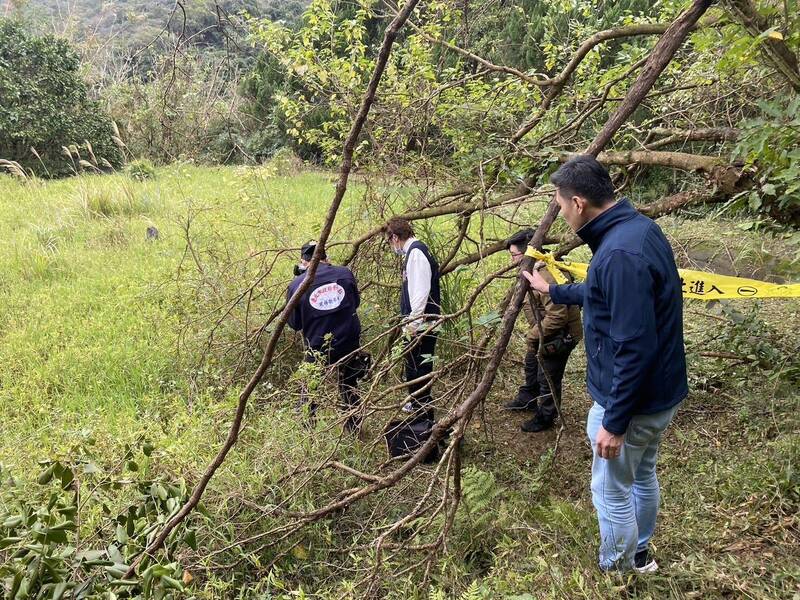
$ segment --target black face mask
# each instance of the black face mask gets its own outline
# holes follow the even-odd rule
[[[303,266],[296,264],[294,266],[293,272],[295,276],[298,276],[306,272],[307,268]]]

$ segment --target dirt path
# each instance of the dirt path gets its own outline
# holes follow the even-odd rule
[[[513,395],[498,386],[498,391],[489,396],[484,413],[478,416],[470,425],[470,435],[478,446],[494,447],[491,459],[495,461],[511,461],[520,468],[536,469],[540,458],[555,446],[559,427],[558,421],[553,429],[537,433],[525,433],[520,428],[521,424],[532,417],[533,413],[529,411],[508,411],[502,407]],[[556,465],[550,477],[561,487],[560,495],[573,498],[587,497],[591,463],[591,452],[585,433],[585,418],[591,404],[583,383],[567,383],[564,388],[563,409],[566,425],[560,439]]]

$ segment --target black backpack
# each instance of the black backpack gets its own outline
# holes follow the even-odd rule
[[[408,457],[417,451],[429,438],[434,421],[427,418],[420,419],[408,419],[401,421],[393,421],[388,424],[384,432],[389,455],[394,458],[401,457]],[[422,462],[426,464],[433,464],[439,461],[441,442],[429,450]]]

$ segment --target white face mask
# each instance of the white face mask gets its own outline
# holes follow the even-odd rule
[[[400,256],[404,256],[405,255],[405,251],[402,247],[400,248],[395,248],[393,249],[396,255]]]

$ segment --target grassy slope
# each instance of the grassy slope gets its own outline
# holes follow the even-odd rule
[[[124,444],[144,435],[158,443],[160,469],[193,475],[211,455],[225,427],[235,392],[203,389],[191,393],[192,363],[177,351],[180,316],[184,313],[172,281],[185,252],[181,228],[190,206],[201,209],[193,226],[201,239],[222,241],[242,256],[266,245],[296,245],[314,235],[306,223],[319,222],[333,186],[324,175],[266,178],[247,170],[182,167],[161,172],[155,180],[136,184],[123,176],[76,178],[57,182],[23,184],[0,178],[0,418],[3,423],[0,452],[4,465],[23,477],[36,474],[35,459],[69,453],[72,446],[91,435],[96,441],[97,453],[112,462]],[[727,371],[727,365],[693,359],[694,392],[667,438],[662,457],[664,512],[656,543],[666,575],[632,583],[627,592],[633,597],[697,596],[702,597],[792,597],[800,581],[798,552],[797,393],[791,386],[754,371]],[[588,496],[589,457],[580,427],[588,402],[583,390],[580,354],[570,368],[564,409],[571,421],[554,471],[541,473],[539,457],[552,445],[553,436],[521,437],[514,421],[497,410],[520,376],[510,361],[489,401],[487,423],[475,423],[465,450],[477,491],[467,502],[487,518],[464,517],[436,582],[439,595],[456,596],[469,587],[476,597],[607,597],[625,583],[598,575],[593,568],[596,532]],[[299,444],[291,413],[267,412],[257,403],[241,442],[210,491],[211,497],[230,498],[232,488],[248,498],[270,477],[272,456],[315,451],[313,445]],[[781,242],[743,231],[729,236],[730,224],[669,221],[664,225],[675,240],[694,247],[686,256],[701,256],[697,250],[707,239],[732,250],[733,265],[780,268],[791,274]],[[800,333],[797,301],[765,301],[758,315],[795,341]],[[715,319],[694,314],[686,319],[689,343],[698,343],[720,329]],[[283,565],[290,585],[317,589],[297,565]],[[217,574],[206,586],[208,596],[226,596],[225,576]],[[398,580],[387,595],[407,598],[415,588],[413,581]],[[155,243],[144,240],[147,225],[158,226],[161,239]],[[687,306],[687,314],[712,312],[698,302]],[[708,379],[717,387],[701,391],[697,387]],[[487,442],[483,434],[487,424],[495,441]],[[511,358],[520,358],[520,347],[515,345]]]
[[[2,455],[7,465],[24,464],[29,457],[67,450],[76,431],[84,429],[107,441],[134,437],[140,428],[152,428],[151,419],[164,411],[179,421],[186,416],[183,394],[187,386],[186,374],[176,356],[178,322],[172,280],[185,249],[179,222],[186,217],[189,202],[206,208],[209,218],[246,218],[241,213],[258,208],[241,194],[242,181],[233,171],[189,168],[165,172],[154,181],[135,184],[124,176],[75,178],[51,183],[18,184],[5,177],[0,182],[1,273],[0,328],[0,366],[2,417],[6,425]],[[333,187],[322,176],[306,175],[270,180],[270,199],[291,207],[300,218],[321,211],[318,199],[329,196]],[[160,241],[147,242],[145,232],[150,224],[159,227]],[[236,225],[222,225],[221,235]],[[240,230],[237,242],[246,237]]]

